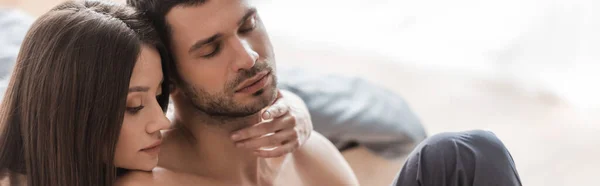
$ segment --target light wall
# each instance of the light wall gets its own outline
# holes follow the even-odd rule
[[[600,87],[597,82],[600,78],[600,5],[597,0],[556,0],[552,1],[540,0],[428,0],[424,1],[404,0],[304,0],[300,1],[288,0],[266,0],[260,11],[271,34],[283,35],[305,43],[312,42],[319,46],[325,45],[348,49],[360,53],[376,53],[391,58],[393,62],[420,66],[424,68],[481,75],[485,78],[503,79],[517,85],[527,92],[540,92],[552,94],[580,107],[600,109]]]

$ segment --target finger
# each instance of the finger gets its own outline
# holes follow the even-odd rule
[[[286,129],[273,134],[273,135],[266,136],[252,139],[242,142],[236,144],[237,147],[242,147],[250,149],[258,149],[264,147],[276,147],[281,146],[285,142],[289,141],[296,140],[298,139],[298,135],[295,129]]]
[[[273,158],[282,156],[292,152],[298,149],[300,145],[298,141],[296,140],[292,141],[291,141],[275,149],[271,150],[257,150],[253,153],[257,156],[264,158]]]
[[[277,92],[276,99],[278,99],[282,98],[282,93],[280,89],[277,89]]]
[[[291,128],[295,127],[295,119],[290,116],[288,117],[282,117],[269,121],[262,122],[259,124],[239,130],[233,133],[231,137],[233,141],[240,141],[259,137],[267,134],[276,132],[287,128]]]
[[[289,107],[285,102],[283,99],[279,99],[264,112],[263,111],[262,117],[264,120],[268,120],[273,118],[277,118],[282,116],[289,112]]]

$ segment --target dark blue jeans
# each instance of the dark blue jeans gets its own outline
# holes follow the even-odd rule
[[[420,143],[414,151],[409,156],[407,161],[392,186],[520,186],[522,185],[513,160],[509,152],[503,144],[493,133],[479,130],[454,133],[444,133],[433,136]]]

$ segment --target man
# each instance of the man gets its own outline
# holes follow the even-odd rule
[[[262,158],[269,150],[253,150],[266,144],[277,149],[287,149],[288,153],[300,145],[289,141],[297,139],[296,130],[292,129],[275,130],[271,136],[261,137],[250,142],[233,143],[230,138],[237,140],[242,134],[230,134],[265,120],[279,120],[273,116],[281,114],[277,109],[263,114],[262,110],[275,101],[278,95],[274,55],[266,32],[255,9],[244,1],[227,0],[225,1],[211,1],[173,6],[165,18],[169,25],[170,40],[168,44],[174,60],[172,80],[176,85],[171,95],[175,108],[173,129],[165,132],[158,167],[151,173],[134,172],[122,178],[120,184],[165,185],[340,185],[354,185],[358,183],[352,171],[339,152],[327,139],[315,132],[307,139],[306,143],[288,155],[268,159]]]
[[[166,133],[158,167],[151,173],[134,172],[122,178],[118,184],[127,185],[359,185],[347,164],[333,146],[318,133],[313,133],[304,145],[288,155],[267,159],[258,158],[254,151],[235,147],[241,143],[231,143],[229,133],[260,121],[260,111],[271,103],[277,95],[274,54],[267,33],[255,8],[246,0],[131,0],[127,2],[143,11],[154,22],[170,50],[174,62],[173,81],[177,84],[172,96],[176,108],[175,119],[176,128]],[[520,185],[512,159],[506,149],[498,139],[489,132],[471,131],[460,133],[450,133],[437,135],[425,141],[414,151],[395,182],[399,185]],[[283,131],[276,131],[272,136],[286,136]],[[274,141],[270,146],[280,146],[281,138]],[[242,145],[257,147],[250,143]],[[261,142],[269,144],[270,140]]]

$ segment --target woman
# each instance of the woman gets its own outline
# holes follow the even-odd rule
[[[168,85],[162,81],[161,59],[158,51],[162,51],[162,47],[151,26],[139,18],[135,11],[127,7],[112,5],[101,2],[68,2],[54,8],[37,20],[28,33],[20,52],[9,86],[2,104],[0,119],[3,131],[0,137],[0,169],[13,175],[24,174],[27,185],[71,186],[80,185],[111,185],[116,178],[117,168],[141,170],[151,170],[157,163],[157,148],[154,148],[160,140],[160,130],[168,128],[169,123],[163,112],[168,104]],[[15,179],[11,179],[12,184],[17,184]]]

